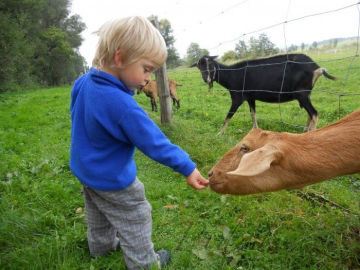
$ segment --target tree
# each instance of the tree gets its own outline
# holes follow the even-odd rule
[[[338,39],[336,38],[334,39],[333,40],[333,48],[336,48],[338,44]]]
[[[43,28],[48,28],[54,26],[61,28],[64,21],[68,16],[69,14],[70,1],[68,0],[44,0],[45,4],[42,15],[41,19],[41,23]]]
[[[71,47],[70,43],[66,41],[67,35],[62,29],[56,27],[52,27],[43,32],[42,41],[46,48],[46,53],[41,56],[46,60],[41,64],[42,70],[38,75],[43,81],[47,81],[47,84],[52,85],[57,85],[67,83],[65,79],[67,78],[67,72],[71,65],[71,57],[75,54]]]
[[[187,49],[186,62],[187,65],[191,65],[197,62],[201,57],[205,55],[209,55],[209,51],[205,49],[201,49],[200,46],[196,43],[191,43]]]
[[[181,62],[179,55],[175,47],[174,48],[175,38],[173,35],[173,31],[171,25],[171,23],[166,19],[161,19],[159,23],[159,31],[163,37],[165,41],[167,49],[168,55],[166,63],[167,67],[172,68],[179,66]],[[153,15],[151,15],[148,19],[151,21],[158,21],[158,17]]]
[[[29,77],[29,72],[28,72],[30,64],[29,58],[30,58],[32,54],[32,50],[27,45],[24,39],[25,33],[11,17],[7,14],[0,13],[0,37],[1,35],[0,44],[0,89],[5,89],[16,83],[21,79],[28,83]],[[24,68],[22,69],[22,65]]]
[[[303,52],[305,49],[305,44],[303,43],[301,43],[301,51]]]
[[[257,47],[256,51],[258,52],[256,56],[262,56],[260,57],[272,55],[278,53],[279,51],[275,46],[275,44],[270,41],[266,34],[262,33],[259,37],[257,43]]]
[[[16,85],[23,84],[21,85],[30,84],[35,79],[31,77],[32,66],[31,61],[33,56],[34,48],[34,41],[36,38],[34,34],[38,33],[37,21],[41,15],[41,9],[43,6],[43,1],[31,0],[19,0],[15,1],[11,0],[0,1],[0,86],[0,92],[13,88],[14,89],[20,88]]]
[[[179,55],[175,47],[174,48],[175,38],[173,35],[173,30],[172,30],[170,22],[166,19],[162,19],[160,22],[160,32],[163,36],[164,37],[168,52],[168,56],[166,64],[167,64],[167,67],[172,68],[179,66],[181,62],[180,59]]]
[[[69,17],[70,0],[2,0],[0,6],[0,89],[5,90],[19,86],[26,86],[32,83],[47,85],[55,85],[72,82],[80,73],[80,69],[84,70],[85,63],[85,59],[79,55],[78,49],[82,41],[80,34],[86,27],[77,14]]]
[[[83,40],[80,34],[86,29],[86,24],[81,21],[81,17],[78,15],[73,15],[69,18],[65,19],[63,26],[63,29],[66,31],[67,35],[67,40],[70,44],[72,48],[79,48]]]
[[[267,56],[271,55],[276,54],[280,51],[279,50],[275,45],[275,44],[271,42],[265,33],[259,35],[259,38],[251,37],[250,38],[248,46],[244,41],[240,41],[236,44],[235,49],[238,58],[254,58]]]
[[[45,4],[41,23],[43,27],[39,34],[39,41],[36,53],[40,61],[34,61],[35,66],[37,66],[37,70],[46,71],[37,75],[41,82],[44,82],[49,85],[57,85],[72,82],[80,73],[75,74],[75,70],[81,65],[77,62],[83,60],[82,66],[85,66],[85,59],[80,56],[77,50],[80,46],[82,42],[81,33],[86,27],[79,15],[73,15],[69,17],[70,0],[45,0]]]
[[[312,50],[316,50],[318,46],[318,43],[315,41],[314,41],[311,46],[310,49]]]
[[[225,61],[233,60],[237,59],[237,55],[235,51],[231,50],[229,51],[227,51],[221,58],[222,62],[227,62]]]
[[[246,44],[243,40],[241,40],[236,44],[235,49],[235,50],[237,58],[242,59],[246,59],[249,55],[248,50]]]
[[[288,47],[287,51],[290,52],[292,52],[297,51],[298,47],[299,46],[293,44],[289,47]]]

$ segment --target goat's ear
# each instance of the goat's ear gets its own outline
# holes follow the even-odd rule
[[[212,60],[216,60],[214,59],[218,58],[217,54],[216,56],[209,56],[209,58],[211,58]]]
[[[197,65],[197,63],[193,64],[189,67],[196,67]]]
[[[237,169],[233,171],[226,173],[230,175],[249,176],[254,176],[262,173],[270,168],[271,163],[279,160],[281,156],[281,152],[275,147],[270,145],[266,145],[249,153],[244,155],[241,160]]]

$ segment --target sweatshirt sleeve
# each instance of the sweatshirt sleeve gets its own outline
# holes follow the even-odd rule
[[[187,153],[178,146],[171,143],[170,141],[160,129],[139,106],[128,111],[121,119],[119,123],[121,129],[124,134],[139,150],[154,160],[173,169],[186,177],[192,173],[196,166]]]

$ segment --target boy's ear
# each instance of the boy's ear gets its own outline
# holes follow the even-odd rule
[[[114,56],[114,61],[116,66],[119,68],[123,66],[122,54],[121,53],[119,50],[117,50]]]

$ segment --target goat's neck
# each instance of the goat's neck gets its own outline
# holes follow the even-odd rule
[[[349,122],[339,122],[321,129],[298,135],[295,135],[293,139],[289,138],[297,146],[292,149],[289,148],[293,156],[292,160],[293,166],[298,168],[300,174],[304,174],[308,173],[313,175],[318,178],[323,177],[327,178],[345,174],[355,173],[360,171],[360,160],[355,157],[360,157],[360,117],[357,121]]]
[[[227,71],[229,68],[229,66],[222,64],[219,63],[215,61],[215,66],[216,72],[214,76],[214,81],[215,81],[222,85],[222,83],[221,83],[224,79],[224,77]],[[220,77],[220,73],[222,77],[221,79]],[[225,70],[226,72],[224,72]]]
[[[236,81],[236,84],[239,84],[238,79],[242,79],[243,73],[246,67],[246,62],[242,62],[231,65],[230,66],[216,62],[215,61],[216,69],[216,73],[214,77],[214,81],[215,81],[221,85],[230,90],[233,86],[229,84],[234,81]],[[234,80],[233,75],[235,75],[236,80]]]

